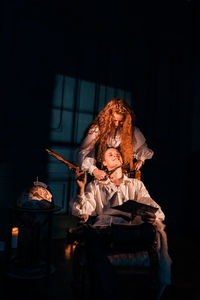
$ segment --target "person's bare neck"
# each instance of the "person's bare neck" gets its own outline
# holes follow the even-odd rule
[[[123,177],[122,168],[120,167],[116,169],[110,176],[110,180],[117,185],[120,185],[123,180]],[[110,169],[109,171],[111,171]]]

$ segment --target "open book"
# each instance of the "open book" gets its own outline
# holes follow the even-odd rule
[[[133,200],[128,200],[121,205],[115,206],[111,208],[128,213],[135,214],[133,215],[138,215],[142,216],[145,215],[146,212],[150,212],[155,213],[158,209],[158,208],[145,204],[137,202]]]

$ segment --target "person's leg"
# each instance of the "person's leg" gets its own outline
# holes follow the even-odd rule
[[[86,251],[88,266],[89,275],[91,286],[91,290],[92,294],[96,299],[111,300],[111,299],[115,300],[119,299],[119,292],[116,275],[113,269],[112,265],[107,257],[107,253],[108,243],[107,236],[94,230],[88,232],[86,243]]]

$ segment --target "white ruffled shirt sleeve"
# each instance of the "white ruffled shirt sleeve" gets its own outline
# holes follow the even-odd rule
[[[90,130],[88,134],[83,141],[81,146],[78,152],[77,160],[79,165],[82,170],[88,172],[92,175],[93,172],[96,167],[95,150],[95,142],[94,142],[98,134],[98,132],[99,130],[97,126],[94,130]]]
[[[95,194],[95,183],[93,182],[91,182],[87,185],[86,192],[81,196],[76,195],[75,198],[72,199],[72,214],[76,216],[82,215],[84,214],[93,215],[96,209],[96,204],[98,200],[98,199]]]
[[[133,138],[134,146],[134,158],[136,158],[138,160],[142,160],[143,162],[147,159],[151,159],[154,153],[153,150],[149,149],[147,145],[146,140],[144,136],[138,127],[135,127],[134,130]]]

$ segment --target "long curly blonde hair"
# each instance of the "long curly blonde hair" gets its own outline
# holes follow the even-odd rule
[[[98,115],[89,126],[86,131],[84,136],[88,135],[88,132],[92,133],[98,127],[99,130],[96,139],[92,142],[98,147],[97,156],[97,160],[102,166],[104,154],[107,148],[107,140],[113,128],[113,114],[115,113],[124,115],[124,121],[122,127],[120,148],[120,152],[122,156],[124,164],[131,170],[133,170],[133,153],[134,149],[133,140],[133,132],[135,124],[135,115],[133,111],[127,103],[121,98],[113,98],[99,113]]]

